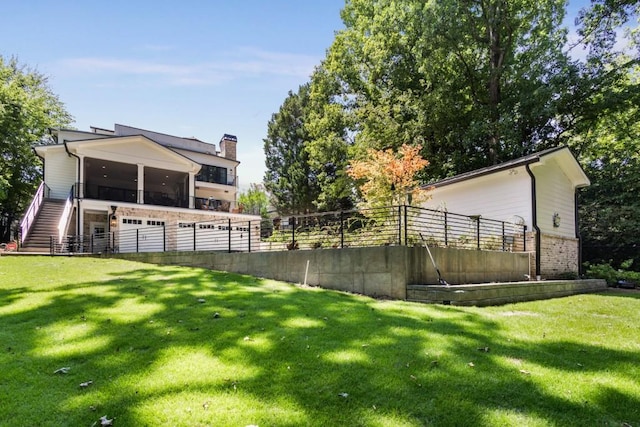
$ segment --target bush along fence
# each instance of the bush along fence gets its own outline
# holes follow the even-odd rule
[[[143,223],[138,229],[117,230],[101,235],[67,237],[61,242],[55,242],[52,237],[51,253],[72,252],[122,252],[205,251],[250,252],[296,250],[394,245],[427,245],[433,247],[453,247],[467,249],[526,252],[526,225],[483,218],[479,216],[467,216],[441,211],[403,205],[380,208],[301,215],[258,221],[242,221],[226,219],[201,222],[178,222],[174,224],[154,221],[146,228]]]

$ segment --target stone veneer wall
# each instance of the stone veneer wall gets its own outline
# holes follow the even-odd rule
[[[541,234],[541,268],[540,275],[542,279],[554,279],[559,278],[568,273],[578,274],[579,270],[579,240],[575,238],[570,238],[545,234]],[[536,262],[535,245],[535,232],[529,232],[527,235],[527,250],[530,254],[530,267],[531,275],[534,276]]]
[[[578,259],[578,253],[579,243],[578,239],[542,234],[541,237],[541,275],[545,278],[558,278],[567,273],[574,273],[577,275],[579,270]]]

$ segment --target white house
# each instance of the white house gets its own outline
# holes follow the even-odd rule
[[[50,130],[56,144],[33,147],[43,162],[43,183],[21,225],[21,239],[23,248],[48,249],[53,235],[60,241],[67,236],[91,236],[98,240],[92,243],[93,251],[108,249],[147,251],[180,249],[180,233],[193,234],[194,224],[210,221],[209,226],[199,227],[211,233],[214,228],[227,232],[229,227],[213,226],[217,221],[243,220],[259,222],[260,217],[243,215],[236,201],[238,182],[236,150],[237,137],[225,133],[218,146],[192,138],[184,138],[117,124],[113,130],[92,127],[90,132],[64,129]],[[134,247],[128,247],[124,235],[133,235],[132,229],[137,237]],[[156,237],[170,225],[174,231],[172,236]],[[247,234],[243,227],[242,233],[245,239]]]
[[[431,199],[422,206],[427,208],[444,210],[460,214],[496,219],[527,226],[526,249],[533,252],[531,274],[543,278],[553,278],[568,273],[579,273],[581,258],[576,194],[578,189],[590,185],[590,181],[571,152],[567,147],[558,147],[529,155],[518,159],[463,174],[431,184],[433,188]]]

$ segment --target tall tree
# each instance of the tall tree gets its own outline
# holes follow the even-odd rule
[[[591,6],[582,10],[577,18],[579,41],[573,46],[587,51],[586,60],[582,66],[580,95],[574,99],[584,99],[570,141],[571,145],[579,154],[585,171],[591,180],[591,186],[580,192],[580,216],[583,241],[583,260],[591,262],[612,262],[616,268],[629,259],[634,260],[630,267],[640,272],[639,240],[640,220],[637,214],[640,208],[638,199],[640,172],[640,27],[628,28],[628,22],[640,17],[640,2],[627,0],[593,0]]]
[[[397,148],[403,144],[422,143],[424,156],[432,162],[426,173],[432,178],[442,177],[502,161],[530,152],[542,146],[556,144],[558,95],[568,83],[567,75],[572,71],[571,61],[563,51],[567,32],[560,26],[564,15],[565,0],[444,0],[439,2],[378,0],[348,0],[342,13],[346,29],[338,33],[325,61],[325,68],[339,80],[339,94],[345,97],[344,112],[355,117],[355,156],[363,156],[367,148]]]
[[[320,65],[316,69],[312,75],[311,84],[310,102],[305,124],[305,128],[310,136],[310,142],[306,147],[310,166],[313,171],[318,183],[318,196],[314,203],[319,211],[331,211],[352,209],[354,202],[353,182],[346,172],[350,156],[349,151],[353,141],[351,136],[353,119],[344,110],[345,100],[335,96],[339,91],[339,82]]]
[[[263,188],[262,185],[252,183],[247,191],[241,193],[238,197],[238,202],[243,208],[243,212],[248,214],[259,215],[264,218],[266,218],[268,214],[268,197]]]
[[[316,208],[313,203],[319,194],[316,179],[309,165],[308,154],[304,147],[309,141],[309,137],[305,127],[307,108],[309,101],[309,85],[305,84],[299,88],[297,93],[290,92],[277,113],[273,114],[268,124],[267,137],[263,140],[264,144],[265,160],[267,171],[264,178],[264,185],[267,191],[271,194],[274,207],[282,214],[296,214],[312,211]]]
[[[9,240],[11,225],[22,215],[41,180],[41,171],[40,164],[31,147],[34,144],[49,144],[47,129],[54,127],[67,126],[73,119],[66,111],[63,104],[48,86],[47,77],[36,71],[19,64],[15,57],[7,60],[0,55],[0,241]]]

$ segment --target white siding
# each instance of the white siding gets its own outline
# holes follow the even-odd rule
[[[63,146],[53,149],[47,150],[44,165],[44,178],[46,185],[51,189],[50,197],[57,199],[67,199],[72,186],[77,182],[77,159],[67,154]]]
[[[432,192],[432,198],[422,206],[432,209],[445,209],[449,212],[466,215],[480,215],[484,218],[505,221],[515,221],[517,217],[521,217],[530,230],[532,221],[531,180],[523,166],[515,169],[499,172],[452,184],[436,189]]]
[[[562,168],[553,159],[538,166],[532,167],[532,170],[536,178],[536,183],[537,215],[538,225],[542,233],[566,237],[575,237],[575,233],[574,188],[568,177],[562,172]],[[553,214],[557,212],[560,216],[560,227],[553,227]]]

